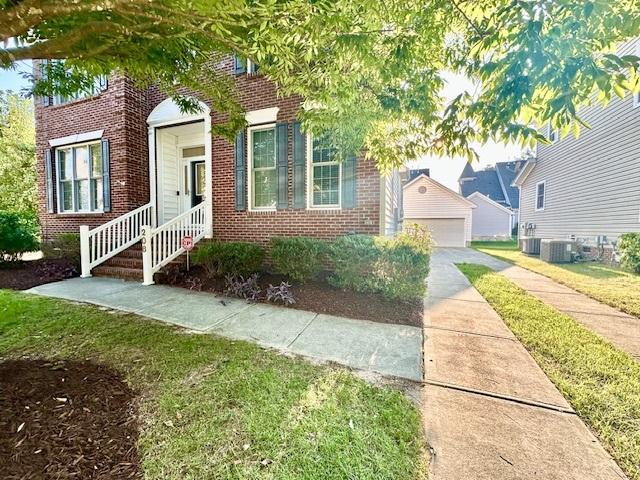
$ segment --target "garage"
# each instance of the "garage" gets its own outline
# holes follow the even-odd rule
[[[411,223],[416,223],[427,228],[430,232],[435,245],[446,247],[466,247],[465,234],[465,218],[434,218],[432,219],[414,219]]]
[[[470,245],[472,233],[472,212],[477,205],[424,174],[421,174],[410,181],[403,186],[403,224],[407,226],[416,223],[427,228],[431,233],[435,246],[444,247],[464,247]]]

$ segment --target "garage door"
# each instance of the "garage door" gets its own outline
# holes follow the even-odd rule
[[[447,247],[466,247],[465,236],[465,220],[462,218],[439,218],[437,219],[424,219],[408,220],[407,223],[417,223],[428,228],[436,246]]]

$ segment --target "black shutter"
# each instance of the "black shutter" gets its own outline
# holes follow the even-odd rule
[[[53,160],[55,152],[53,149],[47,149],[45,152],[45,165],[46,187],[46,205],[48,213],[55,213],[54,191],[53,174]]]
[[[277,209],[286,209],[288,206],[288,123],[279,123],[276,127],[277,157],[276,155],[277,171]]]
[[[246,174],[245,151],[245,131],[243,130],[237,134],[235,142],[235,207],[237,211],[242,211],[246,210]]]
[[[294,208],[305,208],[306,161],[306,135],[302,131],[300,122],[294,122],[293,126],[293,204]]]
[[[103,196],[103,212],[111,212],[110,186],[110,158],[109,139],[102,139],[101,143],[102,163]]]
[[[246,72],[246,60],[242,57],[240,55],[236,54],[234,57],[234,70],[236,75],[241,74]]]
[[[42,60],[40,66],[41,79],[46,81],[48,77],[48,71],[47,69],[49,62],[48,60]],[[46,95],[42,97],[42,102],[43,106],[49,106],[51,103],[51,97],[48,95]]]
[[[342,208],[354,208],[356,205],[356,187],[357,183],[356,172],[356,156],[349,156],[343,161],[342,172]]]

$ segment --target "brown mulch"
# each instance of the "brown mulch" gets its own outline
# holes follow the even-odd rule
[[[78,275],[78,268],[71,262],[64,259],[42,259],[40,260],[26,261],[0,264],[0,289],[25,290],[40,285],[73,277]]]
[[[381,323],[405,325],[423,327],[423,301],[406,302],[386,299],[380,295],[355,292],[347,289],[336,288],[327,282],[328,274],[323,274],[320,280],[303,284],[290,281],[295,303],[287,307],[333,315],[356,319],[362,319]],[[162,283],[180,287],[222,294],[225,288],[224,279],[219,278],[209,279],[200,267],[192,267],[188,274],[172,275],[165,275],[159,278]],[[259,283],[263,296],[270,284],[279,285],[281,281],[288,281],[284,276],[264,273],[259,276]],[[265,298],[261,298],[259,302],[268,303]]]
[[[5,360],[0,363],[0,478],[7,480],[48,479],[142,479],[137,448],[138,428],[135,394],[118,374],[104,366],[85,361],[51,361],[31,359]]]

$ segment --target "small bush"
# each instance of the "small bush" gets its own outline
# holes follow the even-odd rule
[[[424,296],[426,289],[425,281],[428,274],[431,249],[431,240],[427,231],[421,227],[413,226],[394,237],[375,237],[363,235],[353,235],[338,238],[331,246],[331,259],[333,263],[335,275],[331,278],[331,284],[361,292],[380,293],[391,299],[410,300],[419,299]]]
[[[80,237],[79,233],[64,233],[59,235],[50,242],[43,244],[43,253],[46,258],[59,258],[66,259],[79,266],[81,261],[80,241]]]
[[[227,243],[217,242],[213,242],[201,245],[190,255],[194,265],[202,266],[210,277],[229,275],[238,275],[247,276],[260,271],[263,263],[265,253],[263,248],[255,244],[240,242],[231,242]]]
[[[285,305],[290,305],[295,303],[295,299],[291,290],[291,285],[287,282],[282,281],[280,285],[274,286],[270,284],[267,290],[267,295],[266,297],[268,301],[276,303],[281,303]]]
[[[225,275],[225,294],[245,299],[251,301],[258,301],[260,297],[261,289],[258,283],[258,274],[254,273],[246,278],[240,275]]]
[[[273,266],[275,271],[299,282],[305,282],[311,280],[316,279],[323,268],[326,256],[327,246],[325,242],[317,239],[305,237],[289,237],[287,238],[272,238],[271,243],[272,247],[271,251]]]
[[[631,270],[636,273],[640,273],[640,233],[627,233],[620,236],[618,247],[621,254],[621,262],[622,266]]]
[[[38,250],[39,244],[37,237],[38,230],[37,225],[30,217],[16,213],[4,211],[0,213],[0,262],[7,261],[16,261],[21,259],[23,253]]]

